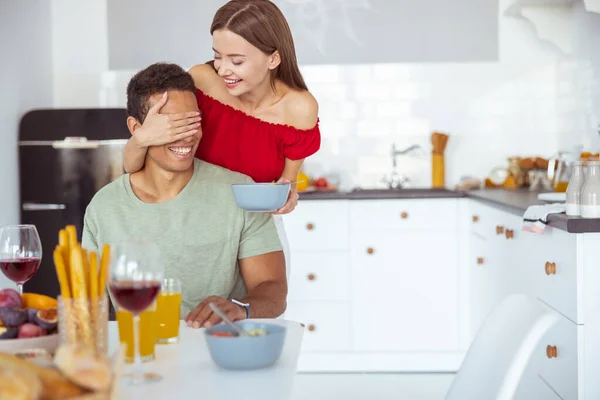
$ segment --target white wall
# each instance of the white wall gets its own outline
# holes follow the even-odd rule
[[[45,0],[25,1],[0,0],[0,84],[0,187],[2,191],[0,198],[0,225],[19,223],[19,206],[18,157],[17,146],[19,121],[23,114],[32,108],[52,107],[52,69],[50,4]],[[7,282],[0,273],[0,288]]]

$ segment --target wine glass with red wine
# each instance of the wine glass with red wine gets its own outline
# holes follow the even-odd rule
[[[148,382],[160,380],[161,376],[155,373],[143,373],[141,364],[139,344],[140,317],[141,313],[151,306],[159,293],[164,275],[164,269],[160,255],[160,251],[154,242],[142,240],[135,240],[114,246],[111,257],[111,266],[109,286],[112,299],[123,309],[129,311],[133,316],[134,352],[134,360],[133,373],[124,377],[130,384],[137,385]]]
[[[35,225],[11,225],[0,228],[0,268],[6,277],[17,284],[19,294],[23,293],[23,284],[28,281],[34,276],[38,269],[41,261],[42,253],[42,248],[40,238]]]

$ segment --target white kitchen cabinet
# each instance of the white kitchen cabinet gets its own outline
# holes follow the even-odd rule
[[[290,301],[286,313],[285,318],[291,320],[298,321],[304,324],[306,329],[303,339],[301,352],[346,352],[351,350],[350,310],[347,302]]]
[[[456,234],[451,231],[361,231],[352,232],[352,298],[351,303],[352,315],[353,349],[357,351],[437,351],[458,350],[458,320],[457,253],[458,243]]]
[[[323,0],[319,2],[274,0],[287,19],[294,37],[297,56],[303,65],[340,65],[412,62],[477,62],[498,60],[498,3],[494,1],[458,1],[432,0],[416,2],[396,1],[331,1]],[[107,0],[105,21],[110,70],[137,70],[155,62],[159,53],[161,59],[187,66],[208,61],[214,56],[209,28],[216,11],[226,0],[174,0],[167,2],[156,0]],[[128,44],[131,37],[152,38],[138,41],[134,52]],[[381,37],[393,38],[394,46],[403,51],[389,51],[389,42]],[[420,45],[416,45],[414,38],[419,38]]]
[[[350,226],[353,231],[370,230],[386,231],[393,230],[411,231],[416,230],[456,230],[458,226],[458,205],[459,199],[404,199],[400,200],[364,200],[351,202],[349,209],[350,217]]]
[[[528,262],[527,266],[529,277],[535,283],[532,287],[532,294],[574,322],[580,324],[584,323],[582,307],[583,307],[583,293],[582,289],[583,267],[582,259],[577,257],[578,241],[578,235],[569,233],[548,227],[542,236],[531,233],[523,233],[528,237],[530,245],[527,252]]]
[[[522,222],[520,217],[487,205],[477,202],[471,201],[469,205],[469,211],[471,223],[469,273],[471,278],[470,289],[472,296],[469,303],[470,311],[470,338],[474,336],[483,321],[496,305],[509,295],[515,293],[523,293],[521,289],[527,286],[527,273],[524,267],[523,250],[527,247],[521,231]]]
[[[502,297],[498,283],[500,273],[498,265],[495,261],[489,243],[483,239],[477,236],[471,236],[471,251],[468,262],[469,270],[469,288],[470,294],[468,303],[470,319],[469,323],[472,329],[468,334],[471,340],[477,331],[494,307],[498,304]],[[478,301],[473,301],[473,299],[478,299]]]
[[[578,371],[579,353],[584,351],[584,342],[577,339],[580,334],[583,339],[583,325],[579,326],[561,316],[560,322],[547,333],[540,343],[539,347],[535,353],[533,362],[537,363],[539,375],[564,399],[578,399]]]
[[[516,399],[578,399],[595,400],[600,398],[600,382],[596,375],[600,367],[600,275],[600,233],[573,234],[548,226],[542,235],[522,231],[522,216],[508,209],[473,199],[393,199],[387,200],[369,200],[303,201],[291,215],[284,217],[286,229],[292,245],[292,269],[287,317],[306,323],[307,330],[299,362],[299,370],[324,372],[455,371],[460,366],[465,350],[483,321],[504,298],[513,293],[522,293],[535,298],[559,316],[560,322],[547,333],[532,356]]]
[[[283,217],[291,249],[291,270],[286,318],[295,319],[305,324],[307,329],[298,369],[307,371],[455,371],[465,353],[459,350],[458,259],[460,241],[457,233],[459,199],[403,199],[399,200],[362,200],[302,201],[294,213]]]
[[[340,252],[292,252],[292,257],[293,262],[288,287],[288,300],[293,301],[301,301],[318,300],[322,301],[335,300],[349,300],[350,296],[350,265],[348,253]]]
[[[348,251],[349,207],[347,200],[333,200],[331,201],[302,201],[296,210],[283,218],[291,252]]]

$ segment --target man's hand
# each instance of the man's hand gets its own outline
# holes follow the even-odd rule
[[[245,319],[246,317],[246,309],[226,299],[216,296],[210,296],[204,300],[191,312],[184,317],[184,321],[187,322],[188,327],[198,328],[202,327],[209,328],[221,322],[221,318],[210,309],[209,304],[211,302],[215,303],[219,309],[221,309],[225,315],[233,321]]]

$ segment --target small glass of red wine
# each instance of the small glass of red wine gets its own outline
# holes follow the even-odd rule
[[[113,246],[111,258],[111,265],[109,287],[112,299],[119,307],[130,312],[133,316],[133,332],[134,358],[133,373],[123,376],[129,384],[137,385],[162,379],[160,375],[153,373],[143,373],[141,364],[139,344],[140,328],[140,314],[152,305],[159,293],[164,275],[164,268],[161,260],[159,247],[153,242],[142,240],[135,240]]]
[[[37,230],[34,225],[12,225],[0,227],[0,268],[6,277],[16,283],[20,295],[23,291],[23,284],[30,280],[34,276],[38,269],[41,261],[42,253],[42,248],[40,238]]]

